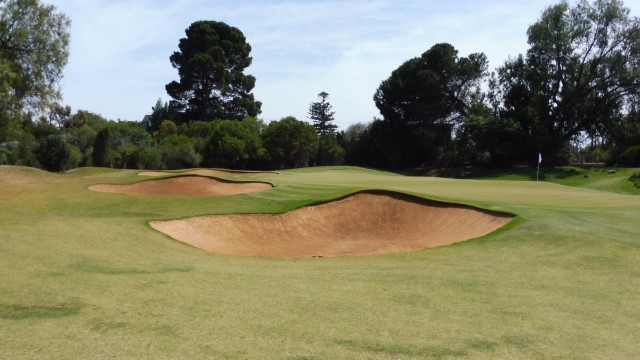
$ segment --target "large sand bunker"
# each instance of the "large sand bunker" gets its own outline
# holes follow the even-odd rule
[[[159,176],[178,175],[189,175],[214,176],[273,176],[278,174],[275,172],[251,172],[229,171],[210,169],[197,169],[181,172],[150,171],[143,171],[137,174],[140,176],[148,176],[155,177]]]
[[[98,184],[90,186],[89,189],[93,191],[134,195],[176,195],[199,196],[215,196],[240,194],[260,191],[272,188],[271,184],[260,182],[235,182],[198,176],[180,176],[171,178],[143,181],[131,184],[120,185],[114,184]]]
[[[402,194],[383,192],[364,192],[321,205],[302,208],[279,215],[256,214],[238,215],[215,215],[168,221],[151,221],[152,227],[176,239],[202,249],[227,254],[247,256],[280,256],[285,257],[308,256],[347,256],[368,255],[416,250],[454,243],[485,235],[508,223],[513,216],[480,210],[466,206],[434,202]]]

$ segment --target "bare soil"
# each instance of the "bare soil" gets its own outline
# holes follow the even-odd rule
[[[272,257],[341,256],[357,256],[409,251],[445,245],[483,236],[503,226],[512,219],[511,215],[489,212],[465,206],[435,202],[397,193],[377,192],[364,192],[324,204],[302,208],[278,215],[257,214],[243,215],[215,215],[168,221],[151,221],[152,227],[178,240],[208,251],[234,255]]]
[[[216,196],[240,194],[260,191],[272,188],[272,184],[260,182],[239,182],[227,181],[199,176],[179,176],[170,178],[144,181],[132,184],[121,185],[117,184],[98,184],[90,186],[89,189],[94,191],[101,192],[125,194],[130,195],[176,195],[199,196]]]

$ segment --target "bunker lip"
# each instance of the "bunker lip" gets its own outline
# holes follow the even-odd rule
[[[113,193],[132,195],[172,195],[195,196],[218,196],[242,194],[265,190],[273,188],[272,184],[265,182],[232,181],[215,178],[191,175],[158,179],[146,180],[130,184],[96,184],[89,187],[90,190],[98,192]]]
[[[143,171],[138,173],[138,176],[142,176],[157,177],[161,176],[182,175],[197,175],[213,177],[220,176],[272,176],[279,175],[275,172],[261,171],[250,172],[252,171],[236,171],[228,170],[206,169],[196,169],[180,172],[152,171]]]
[[[313,257],[358,256],[410,251],[450,244],[483,236],[496,230],[510,222],[514,215],[484,210],[468,206],[434,201],[400,193],[384,191],[364,191],[321,204],[299,208],[282,214],[252,214],[212,215],[176,220],[150,222],[151,227],[170,236],[175,239],[205,250],[231,255],[271,257]]]

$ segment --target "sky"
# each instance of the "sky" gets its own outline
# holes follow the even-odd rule
[[[510,58],[527,51],[527,28],[539,18],[543,10],[559,1],[547,0],[303,0],[238,0],[234,1],[206,0],[41,0],[47,4],[52,4],[71,19],[70,57],[61,82],[63,104],[71,106],[73,110],[88,110],[112,120],[141,120],[161,98],[164,103],[170,100],[164,85],[174,80],[179,80],[177,70],[170,65],[169,56],[178,49],[178,41],[185,36],[185,30],[193,21],[206,20],[222,21],[241,30],[252,48],[253,64],[244,71],[256,77],[255,98],[262,103],[262,112],[258,117],[267,122],[289,116],[308,121],[308,109],[322,91],[327,92],[335,114],[335,124],[344,129],[351,124],[370,121],[380,116],[372,98],[379,84],[405,61],[418,56],[437,43],[451,43],[459,52],[459,57],[482,51],[488,56],[490,72]],[[633,16],[640,16],[640,1],[626,0]]]

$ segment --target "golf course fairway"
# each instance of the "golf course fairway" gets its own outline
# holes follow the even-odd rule
[[[12,359],[564,359],[635,359],[640,350],[640,196],[535,181],[467,180],[406,176],[355,167],[324,167],[280,171],[276,174],[244,173],[214,173],[222,181],[271,184],[263,190],[233,195],[132,195],[91,191],[90,187],[99,184],[122,185],[200,175],[192,172],[139,175],[140,171],[85,168],[58,175],[31,168],[0,166],[0,358]],[[516,216],[504,226],[481,237],[431,248],[365,256],[238,256],[203,250],[175,239],[151,227],[152,223],[212,216],[269,214],[276,216],[347,198],[353,194],[397,194]],[[313,225],[322,229],[320,216]]]

